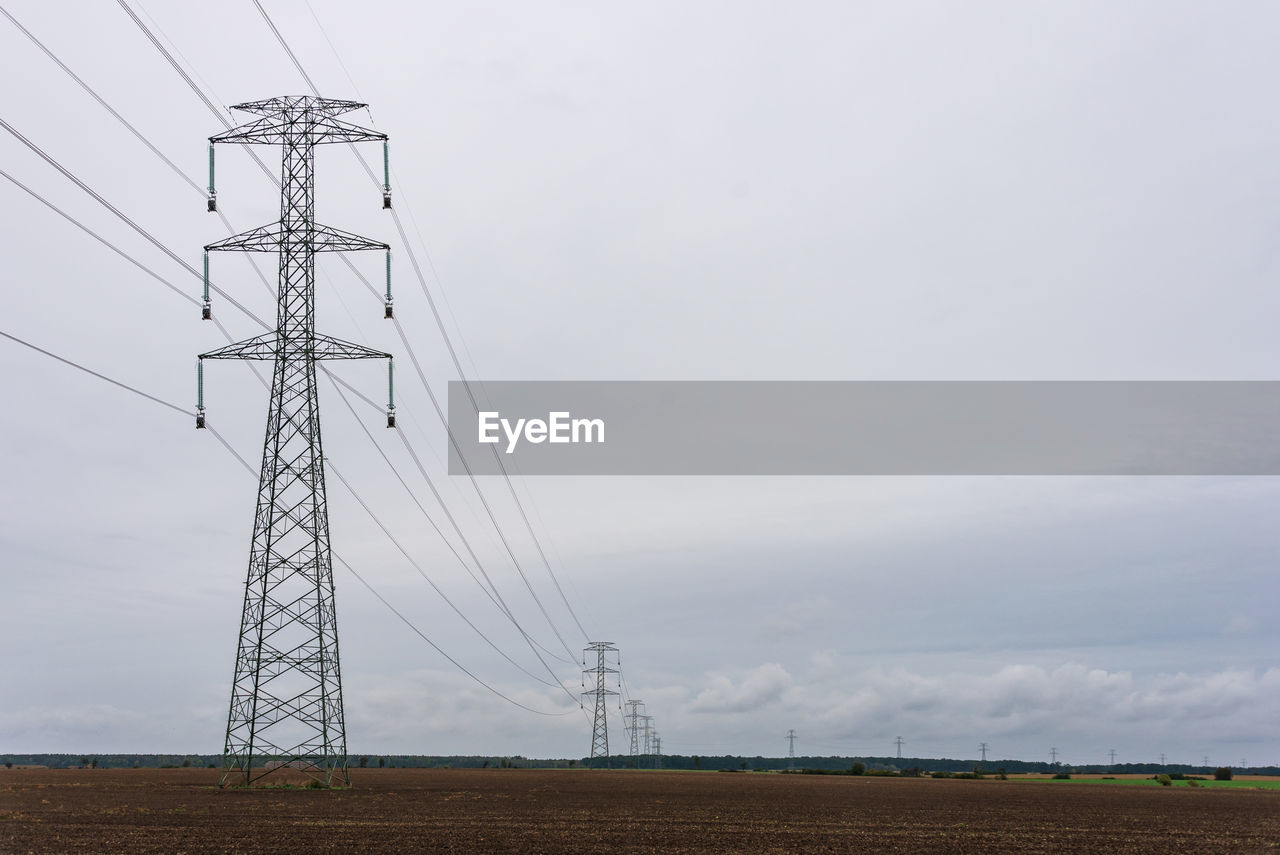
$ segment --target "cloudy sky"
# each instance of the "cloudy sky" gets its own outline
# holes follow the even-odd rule
[[[371,103],[349,118],[390,134],[396,205],[411,243],[406,248],[359,163],[344,146],[318,156],[317,217],[394,245],[397,313],[436,395],[457,375],[424,293],[428,288],[468,377],[481,380],[1263,380],[1278,379],[1280,119],[1271,107],[1279,10],[1258,3],[718,3],[416,3],[261,0],[323,95]],[[470,482],[444,473],[445,435],[421,385],[403,358],[396,395],[403,430],[480,559],[569,692],[539,683],[549,676],[449,549],[461,547],[407,451],[373,408],[322,383],[334,550],[440,649],[530,713],[493,694],[442,657],[341,566],[335,570],[351,753],[586,755],[591,728],[574,700],[587,638],[618,644],[628,697],[644,700],[669,753],[782,755],[794,727],[798,754],[891,754],[898,735],[909,755],[1031,759],[1148,761],[1280,763],[1276,557],[1280,487],[1274,478],[972,477],[514,478],[515,488],[573,612],[558,593],[501,478],[479,483],[550,621],[518,575]],[[255,497],[255,479],[191,419],[0,338],[0,582],[3,586],[0,752],[220,751]],[[195,405],[195,354],[226,343],[192,304],[2,178],[0,329],[186,409]],[[189,184],[154,155],[8,20],[0,18],[5,121],[189,264],[227,231]],[[0,4],[200,187],[205,183],[206,138],[222,126],[116,2]],[[129,1],[215,105],[308,91],[251,0],[217,5]],[[192,297],[201,283],[5,131],[0,168]],[[381,306],[340,262],[319,264],[318,328],[404,356]],[[205,374],[210,423],[252,464],[260,458],[266,392],[245,365],[217,362]],[[219,207],[238,231],[278,217],[276,191],[242,150],[219,150]],[[244,257],[215,255],[213,280],[259,315],[272,316],[271,295]],[[347,362],[333,372],[377,402],[385,392],[381,366]],[[216,296],[214,313],[237,340],[260,330]],[[500,656],[423,580],[425,575],[522,670]],[[381,257],[351,259],[376,284]],[[333,471],[337,470],[395,538],[394,544]],[[625,747],[614,706],[613,747]]]

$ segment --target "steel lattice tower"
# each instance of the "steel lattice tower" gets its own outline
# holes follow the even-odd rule
[[[212,153],[214,143],[277,144],[282,146],[280,221],[206,246],[205,250],[278,252],[279,263],[277,325],[273,332],[202,354],[198,358],[273,360],[274,368],[255,518],[225,741],[221,785],[246,785],[281,768],[299,769],[327,785],[346,785],[349,781],[316,376],[316,360],[390,358],[389,354],[315,333],[314,260],[316,251],[389,250],[389,246],[319,224],[314,221],[314,154],[316,144],[386,140],[386,135],[335,119],[365,104],[312,97],[281,97],[234,106],[261,118],[210,138],[210,210],[214,210]],[[204,426],[202,390],[196,426]]]
[[[630,740],[629,753],[633,761],[639,756],[639,730],[638,723],[641,716],[640,710],[644,705],[643,700],[629,700],[625,703],[630,708],[624,721],[629,720],[629,734]]]
[[[609,653],[618,653],[618,649],[611,642],[592,642],[584,650],[584,667],[586,663],[586,654],[592,652],[596,654],[597,663],[595,667],[583,671],[584,677],[588,674],[594,674],[593,689],[582,693],[583,697],[591,695],[595,697],[592,742],[590,758],[604,757],[607,765],[609,754],[607,719],[606,712],[607,696],[619,694],[606,688],[606,674],[618,674],[618,669],[608,667],[607,657]]]

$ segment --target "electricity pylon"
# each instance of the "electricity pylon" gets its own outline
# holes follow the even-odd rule
[[[624,721],[629,720],[629,735],[630,739],[629,754],[633,761],[639,756],[639,738],[638,721],[641,715],[639,711],[644,705],[643,700],[628,700],[626,703],[629,708]]]
[[[794,770],[795,752],[795,741],[797,737],[794,729],[790,729],[786,736],[789,744],[788,753],[788,770]]]
[[[349,784],[327,508],[317,393],[316,361],[323,359],[391,359],[389,354],[314,332],[314,255],[318,251],[389,250],[389,246],[314,222],[314,149],[317,144],[385,140],[388,136],[334,118],[366,105],[307,96],[274,98],[233,107],[262,117],[210,138],[210,210],[214,210],[211,155],[215,143],[282,145],[281,220],[206,246],[204,250],[278,252],[277,325],[275,331],[199,355],[202,381],[204,359],[273,360],[274,369],[253,534],[225,741],[221,785],[247,785],[281,768],[297,769],[327,786]],[[203,427],[203,382],[196,426]]]
[[[595,697],[592,742],[590,758],[604,757],[607,765],[609,756],[606,708],[608,695],[618,695],[618,692],[610,690],[606,687],[606,674],[618,674],[618,669],[608,667],[607,656],[610,653],[618,654],[618,648],[609,642],[592,642],[584,650],[583,669],[584,683],[586,674],[594,674],[593,689],[582,693],[583,697],[591,695]],[[595,652],[597,662],[594,668],[586,669],[586,653]]]

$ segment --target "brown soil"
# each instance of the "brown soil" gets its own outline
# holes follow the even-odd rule
[[[31,853],[344,853],[703,853],[1115,853],[1264,852],[1280,845],[1280,791],[1139,787],[1098,784],[1043,785],[1015,782],[714,773],[503,770],[352,770],[352,789],[328,791],[293,789],[218,790],[215,770],[13,770],[0,777],[0,853]]]

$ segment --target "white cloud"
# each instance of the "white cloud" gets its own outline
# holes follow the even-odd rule
[[[739,713],[753,711],[778,701],[792,682],[792,678],[782,666],[775,663],[768,663],[751,670],[736,686],[728,676],[714,675],[710,677],[710,685],[696,696],[689,708],[694,713]]]

